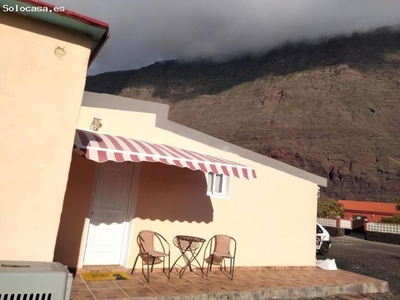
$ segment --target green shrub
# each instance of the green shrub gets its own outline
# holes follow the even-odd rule
[[[400,214],[397,214],[397,215],[390,217],[383,217],[381,218],[381,222],[389,223],[400,224]],[[394,197],[393,200],[394,203],[396,203],[396,210],[400,211],[400,198],[398,197]]]
[[[329,199],[319,200],[318,203],[317,212],[317,216],[323,218],[331,218],[344,217],[344,206],[336,200],[335,199],[327,198]]]
[[[393,200],[394,203],[396,203],[396,210],[400,211],[400,197],[394,197]]]
[[[381,222],[389,223],[400,224],[400,215],[394,215],[396,216],[388,217],[383,217],[381,218]]]

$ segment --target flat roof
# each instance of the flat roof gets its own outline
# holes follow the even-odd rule
[[[105,43],[109,36],[109,24],[80,14],[66,9],[57,10],[61,6],[57,6],[38,0],[0,0],[0,4],[3,8],[5,4],[13,8],[13,11],[9,10],[10,12],[22,15],[65,28],[77,31],[92,36],[93,41],[91,49],[91,54],[89,60],[89,65],[91,64]],[[34,11],[33,13],[31,8],[35,7],[39,7],[43,9]]]
[[[369,201],[347,200],[339,200],[338,202],[343,204],[345,208],[345,210],[354,210],[361,211],[376,212],[392,214],[395,214],[399,212],[396,209],[396,203],[390,202],[392,203],[382,202]]]

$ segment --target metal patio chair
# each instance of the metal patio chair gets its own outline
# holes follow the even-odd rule
[[[226,264],[225,260],[229,260],[229,272],[225,274],[233,281],[234,268],[236,252],[236,241],[233,237],[226,235],[214,235],[208,242],[205,249],[204,256],[203,264],[202,268],[204,273],[204,262],[208,263],[206,271],[206,278],[208,275],[208,271],[211,271],[212,265],[219,265],[221,271],[226,271]]]
[[[139,253],[136,258],[132,269],[131,274],[134,272],[139,256],[142,260],[142,272],[148,282],[150,282],[150,272],[152,272],[154,264],[163,263],[163,272],[170,280],[170,246],[166,239],[157,232],[145,230],[140,232],[137,237],[137,241],[139,248]],[[144,272],[144,265],[147,265],[147,276]],[[165,267],[166,259],[168,260],[168,265]]]

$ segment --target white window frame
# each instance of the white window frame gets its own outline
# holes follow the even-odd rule
[[[217,174],[210,172],[206,174],[207,178],[207,195],[219,198],[229,198],[230,194],[230,176],[229,176],[222,174]],[[221,179],[221,189],[217,189],[216,185],[217,185],[216,181],[219,176]]]

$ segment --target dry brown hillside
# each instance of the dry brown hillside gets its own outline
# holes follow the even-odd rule
[[[365,34],[355,34],[350,37],[338,37],[312,44],[306,43],[286,45],[262,55],[241,57],[222,63],[205,61],[185,63],[176,61],[159,62],[138,70],[105,73],[87,78],[86,90],[115,94],[129,97],[170,104],[170,119],[208,134],[328,178],[328,188],[322,190],[323,195],[336,198],[387,201],[400,194],[400,31],[384,28]]]

